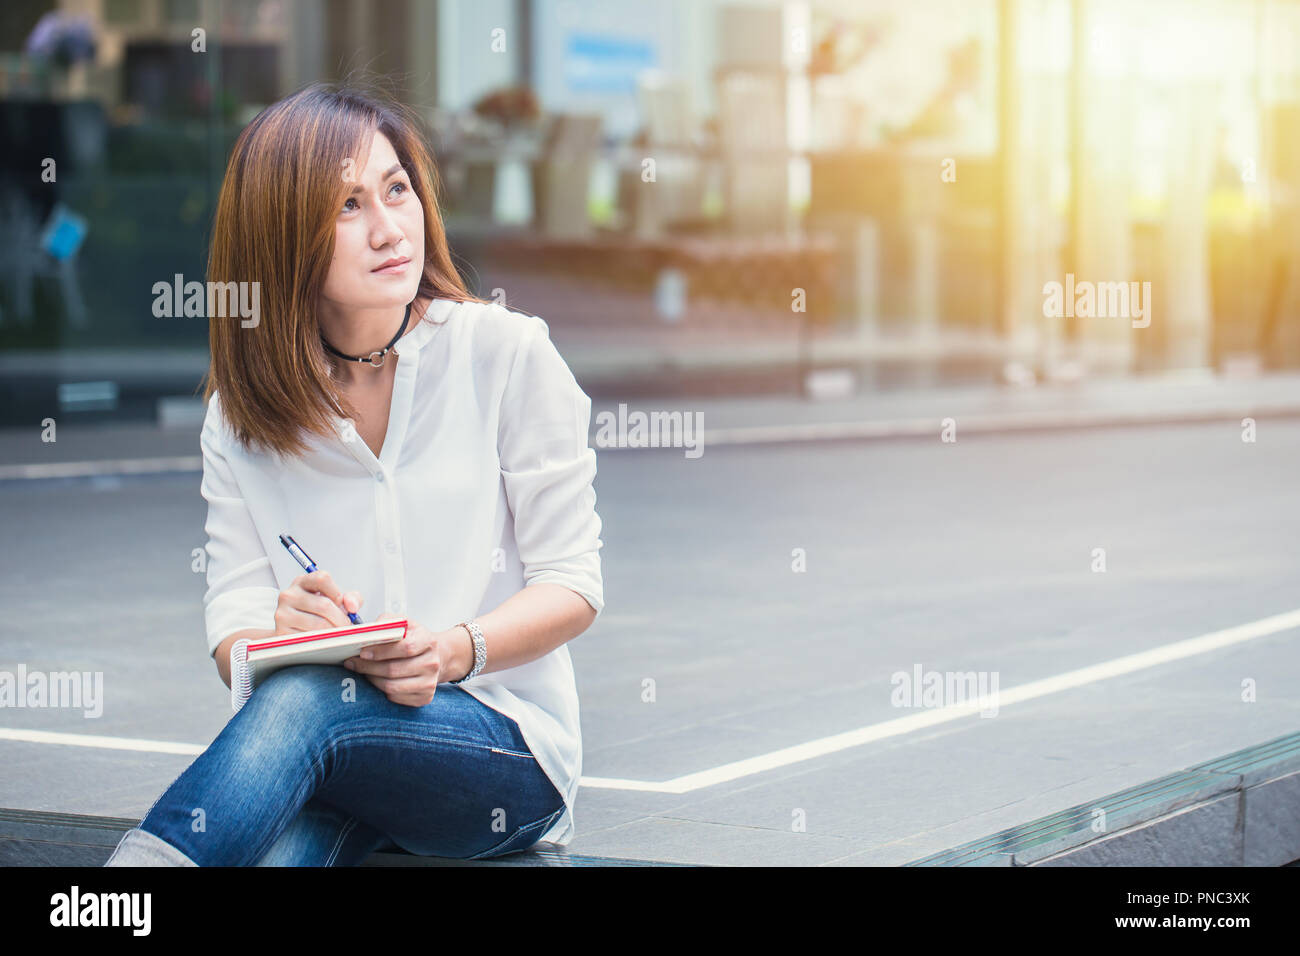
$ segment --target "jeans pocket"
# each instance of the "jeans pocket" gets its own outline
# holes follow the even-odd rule
[[[514,852],[521,852],[533,846],[550,827],[564,812],[563,804],[558,810],[534,823],[519,827],[500,843],[489,849],[467,858],[471,860],[476,860],[505,855]]]
[[[496,746],[490,747],[491,752],[501,754],[536,760],[535,755],[530,752],[522,752],[518,750],[501,748]]]

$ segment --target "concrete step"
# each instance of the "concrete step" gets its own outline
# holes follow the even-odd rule
[[[0,808],[0,866],[100,867],[105,863],[126,831],[138,825],[139,821],[127,818],[72,814],[47,811]],[[673,866],[678,864],[650,861],[571,854],[562,849],[530,849],[494,859],[472,860],[418,856],[398,851],[373,853],[361,866]]]
[[[909,866],[1287,866],[1300,858],[1300,732],[1280,737],[1012,828],[912,861]]]

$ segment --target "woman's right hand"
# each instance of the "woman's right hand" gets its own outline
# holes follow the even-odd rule
[[[312,631],[335,627],[346,627],[351,624],[346,612],[358,612],[363,602],[362,596],[356,591],[342,592],[325,570],[302,574],[280,593],[274,617],[276,636],[297,631]]]

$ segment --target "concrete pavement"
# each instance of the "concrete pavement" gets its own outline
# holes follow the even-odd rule
[[[608,610],[572,647],[582,699],[585,755],[574,854],[701,863],[897,864],[915,861],[1284,736],[1300,726],[1298,630],[1257,625],[1296,609],[1300,422],[1268,420],[1250,445],[1230,417],[1201,423],[983,434],[970,441],[809,442],[718,445],[693,461],[670,449],[601,453],[598,483]],[[0,666],[103,671],[108,699],[99,721],[66,711],[14,710],[2,715],[0,806],[136,818],[228,717],[228,696],[202,652],[201,579],[191,571],[192,549],[202,545],[203,504],[193,472],[59,481],[9,481],[0,486],[0,517],[13,546],[0,555],[0,598],[11,612],[0,626]],[[900,707],[891,699],[894,677],[924,671],[998,674],[1006,703],[993,718]],[[58,742],[62,733],[113,738],[104,745]],[[1235,644],[1195,640],[1241,627]],[[1120,663],[1140,652],[1157,655],[1138,670]],[[1106,573],[1093,569],[1098,546],[1107,551]],[[791,567],[795,548],[807,555],[804,573]],[[38,620],[39,633],[12,623]]]

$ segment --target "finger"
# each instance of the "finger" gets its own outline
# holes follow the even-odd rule
[[[290,606],[277,610],[275,617],[277,628],[277,633],[283,633],[291,631],[310,631],[321,630],[334,626],[333,622],[322,618],[318,615]]]
[[[363,603],[363,599],[359,592],[355,591],[348,591],[343,596],[343,603],[345,611],[355,613],[359,611]]]
[[[334,581],[327,571],[319,570],[300,576],[302,590],[319,593],[327,597],[337,605],[343,597],[343,592]]]
[[[293,604],[299,611],[319,617],[324,620],[323,624],[317,625],[317,629],[327,627],[347,627],[350,623],[336,603],[324,595],[303,591],[298,594]]]
[[[378,676],[367,675],[367,679],[396,703],[404,703],[410,706],[420,706],[423,702],[423,698],[431,693],[436,694],[436,684],[431,686],[426,678],[391,679]]]
[[[398,641],[371,645],[362,648],[358,655],[366,660],[377,661],[412,658],[420,656],[433,648],[428,644],[423,644],[413,639],[409,635]]]
[[[427,694],[438,686],[427,674],[422,674],[416,677],[406,678],[391,678],[387,680],[388,693],[416,697]]]
[[[382,660],[369,660],[357,657],[347,659],[344,665],[359,673],[387,678],[401,678],[414,677],[430,672],[437,655],[426,653],[416,656]]]

